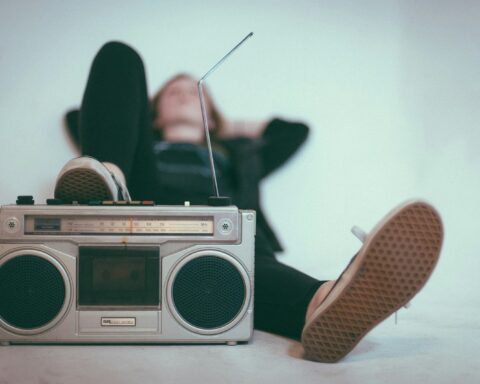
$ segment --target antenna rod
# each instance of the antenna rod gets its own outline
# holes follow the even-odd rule
[[[210,165],[212,174],[212,178],[214,193],[216,197],[219,197],[219,193],[214,163],[210,137],[209,132],[208,122],[204,98],[203,93],[203,84],[201,80],[198,83],[198,89],[200,96],[200,100],[202,116],[206,136],[207,140],[207,145],[209,156]]]
[[[253,32],[251,32],[246,36],[233,48],[221,59],[209,70],[207,72],[199,81],[200,82],[204,81],[210,74],[228,58],[233,52],[249,38],[253,36]]]
[[[211,166],[213,186],[214,192],[216,197],[220,197],[218,187],[211,145],[206,108],[205,103],[203,88],[203,83],[208,76],[220,65],[241,45],[249,38],[253,36],[253,32],[251,32],[246,36],[232,49],[210,69],[197,83],[200,100],[202,116],[203,121],[204,125],[207,142],[207,146],[209,154],[210,166]]]

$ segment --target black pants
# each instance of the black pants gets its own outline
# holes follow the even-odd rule
[[[127,184],[133,199],[142,200],[154,200],[159,187],[158,176],[154,161],[150,111],[143,63],[139,55],[131,48],[122,43],[110,42],[103,46],[95,58],[91,68],[80,111],[80,143],[83,154],[116,164],[121,168],[127,179]],[[323,283],[299,271],[277,261],[260,228],[257,232],[255,251],[255,266],[254,323],[256,328],[296,339],[300,337],[308,304],[319,286]]]

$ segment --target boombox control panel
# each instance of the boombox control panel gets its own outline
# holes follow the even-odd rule
[[[234,206],[217,207],[205,206],[158,206],[149,201],[129,202],[92,202],[87,205],[64,205],[52,199],[40,206],[30,196],[19,196],[17,204],[0,206],[0,343],[232,343],[249,340],[253,330],[253,304],[255,211],[241,210]]]

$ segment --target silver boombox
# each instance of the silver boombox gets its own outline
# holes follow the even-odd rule
[[[248,340],[252,336],[253,322],[253,301],[255,212],[234,207],[184,206],[140,206],[8,205],[0,208],[0,343],[175,343],[231,343]]]
[[[255,210],[241,210],[229,204],[229,199],[219,195],[212,153],[202,84],[209,75],[236,49],[254,33],[250,33],[199,80],[198,87],[215,195],[209,199],[209,206],[151,206],[152,202],[103,202],[96,206],[82,205],[54,205],[54,199],[48,205],[34,205],[31,197],[19,197],[17,204],[0,207],[0,344],[18,343],[234,343],[249,340],[253,330],[253,307]]]

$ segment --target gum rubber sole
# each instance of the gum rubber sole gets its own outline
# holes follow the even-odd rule
[[[60,199],[66,203],[70,203],[73,201],[77,201],[81,203],[86,203],[93,200],[112,200],[113,198],[112,194],[108,186],[99,174],[92,170],[86,169],[74,169],[67,172],[58,180],[54,193],[55,197]]]
[[[416,201],[404,204],[389,214],[372,232],[357,255],[342,274],[340,279],[314,313],[311,319],[306,325],[302,334],[302,342],[307,359],[323,362],[336,362],[348,354],[367,333],[376,325],[410,301],[425,284],[433,271],[438,260],[443,239],[443,228],[440,216],[428,203]]]

